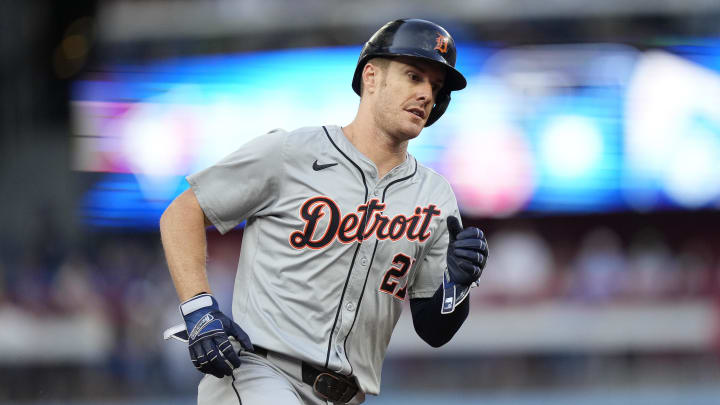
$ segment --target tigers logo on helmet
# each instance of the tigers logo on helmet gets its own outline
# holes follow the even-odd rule
[[[447,49],[449,40],[449,38],[440,34],[439,33],[436,39],[436,45],[434,49],[435,50],[437,50],[442,53],[447,53]]]

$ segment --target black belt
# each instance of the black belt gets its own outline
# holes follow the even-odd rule
[[[319,368],[302,361],[302,381],[313,387],[314,391],[323,399],[335,402],[347,403],[357,394],[358,388],[354,381],[343,375],[324,368]],[[266,358],[268,353],[267,349],[254,345],[254,352],[259,355]]]

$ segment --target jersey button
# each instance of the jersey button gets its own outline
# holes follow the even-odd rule
[[[354,311],[355,307],[353,303],[349,302],[348,302],[345,307],[346,307],[347,311],[352,312]]]
[[[366,266],[368,262],[367,258],[363,257],[362,259],[361,257],[361,265]]]
[[[375,196],[378,196],[380,192],[378,191],[380,190],[375,190],[374,193]]]

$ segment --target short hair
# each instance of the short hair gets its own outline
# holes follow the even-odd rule
[[[366,62],[366,64],[371,63],[378,68],[383,71],[387,71],[389,65],[392,58],[384,57],[373,57]],[[360,94],[362,98],[364,88],[363,84],[362,75],[360,81]],[[364,71],[364,65],[363,68]]]

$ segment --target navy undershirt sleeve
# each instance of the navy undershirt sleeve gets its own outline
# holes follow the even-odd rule
[[[453,313],[447,314],[442,314],[441,310],[443,298],[443,291],[441,285],[431,298],[415,298],[410,300],[410,304],[413,322],[416,333],[427,343],[433,347],[440,347],[449,341],[459,329],[469,314],[469,297],[466,298],[463,303],[456,307]]]

